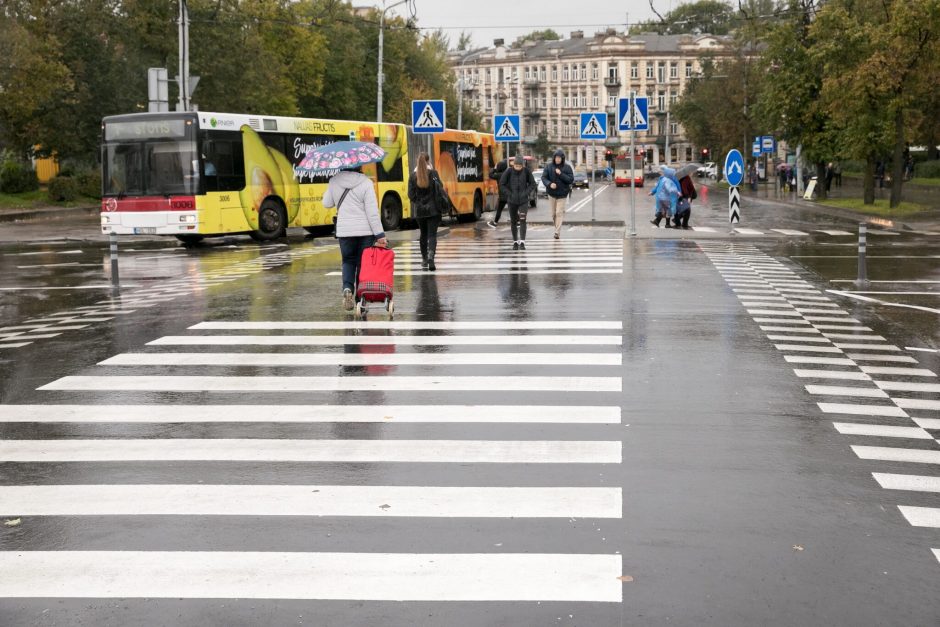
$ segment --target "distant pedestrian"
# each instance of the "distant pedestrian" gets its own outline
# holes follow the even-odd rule
[[[550,200],[551,215],[554,227],[554,238],[559,239],[566,209],[567,199],[571,191],[571,186],[574,180],[574,174],[572,168],[566,161],[565,153],[561,150],[557,150],[554,154],[552,161],[544,167],[541,179]]]
[[[758,174],[757,169],[756,162],[751,162],[748,169],[748,175],[751,191],[757,191],[758,187]]]
[[[502,187],[498,185],[498,195],[495,218],[487,223],[491,228],[497,228],[503,209],[506,204],[506,198],[503,192]],[[508,168],[508,163],[507,159],[503,159],[496,164],[491,170],[489,174],[490,179],[497,181],[498,184],[503,174]]]
[[[373,245],[384,247],[388,245],[378,211],[378,205],[372,180],[361,173],[359,169],[338,172],[331,178],[322,199],[323,208],[337,208],[336,231],[342,258],[343,307],[347,310],[352,310],[353,306],[362,254],[364,250]]]
[[[832,182],[834,175],[834,167],[832,162],[830,162],[826,165],[825,172],[825,189],[827,193],[830,191]]]
[[[836,187],[839,188],[842,186],[842,173],[841,164],[838,162],[836,162],[833,167],[834,182]]]
[[[679,188],[678,183],[675,179],[675,170],[666,166],[660,166],[660,176],[656,184],[649,194],[655,198],[655,215],[651,223],[658,227],[662,219],[665,218],[665,228],[671,228],[671,219],[675,215],[678,202]]]
[[[409,179],[408,190],[408,197],[412,204],[413,214],[417,221],[420,232],[419,241],[422,259],[422,268],[431,271],[436,271],[435,261],[437,238],[437,231],[441,223],[442,208],[441,195],[439,191],[443,185],[438,174],[430,164],[428,154],[423,152],[418,155],[417,166]]]
[[[674,223],[676,228],[689,229],[689,221],[691,213],[692,201],[697,198],[697,194],[692,178],[688,175],[679,180],[679,186],[680,194],[677,203]]]
[[[879,160],[876,164],[875,169],[875,179],[877,180],[879,189],[884,187],[885,171],[885,165],[883,161]]]
[[[509,210],[513,243],[513,250],[525,250],[526,222],[528,205],[530,196],[537,188],[532,172],[525,166],[525,161],[523,155],[516,155],[513,160],[512,167],[505,171],[500,180],[500,187],[505,193]]]

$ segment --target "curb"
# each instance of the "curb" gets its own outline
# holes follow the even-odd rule
[[[101,210],[99,206],[86,206],[82,207],[52,208],[39,209],[17,210],[0,213],[0,223],[15,222],[47,218],[65,217],[97,213]]]

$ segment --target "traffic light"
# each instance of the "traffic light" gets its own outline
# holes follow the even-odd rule
[[[611,150],[607,150],[605,156],[605,158],[608,162],[613,161],[614,157],[612,152]]]
[[[703,148],[701,151],[702,157],[707,160],[709,153],[709,152],[708,148]]]

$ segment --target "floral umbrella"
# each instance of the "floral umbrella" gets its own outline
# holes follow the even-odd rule
[[[385,156],[385,151],[374,143],[355,141],[341,141],[314,148],[307,152],[296,168],[313,174],[346,169],[352,169],[364,165],[381,161]]]

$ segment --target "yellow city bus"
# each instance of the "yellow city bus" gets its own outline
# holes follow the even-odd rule
[[[327,233],[332,227],[335,210],[322,207],[322,197],[331,174],[312,174],[295,168],[310,149],[339,141],[354,140],[375,142],[387,152],[382,162],[363,167],[363,173],[373,179],[385,229],[395,230],[412,217],[407,194],[407,180],[419,150],[427,149],[428,139],[399,124],[201,112],[131,114],[105,117],[102,123],[102,159],[103,189],[101,225],[103,233],[172,235],[185,242],[194,242],[211,235],[246,233],[261,241],[282,237],[288,227],[302,227],[313,233]],[[486,174],[498,154],[491,149],[492,136],[474,132],[449,130],[430,139],[432,162],[438,167],[456,208],[457,218],[474,220],[495,203]]]

